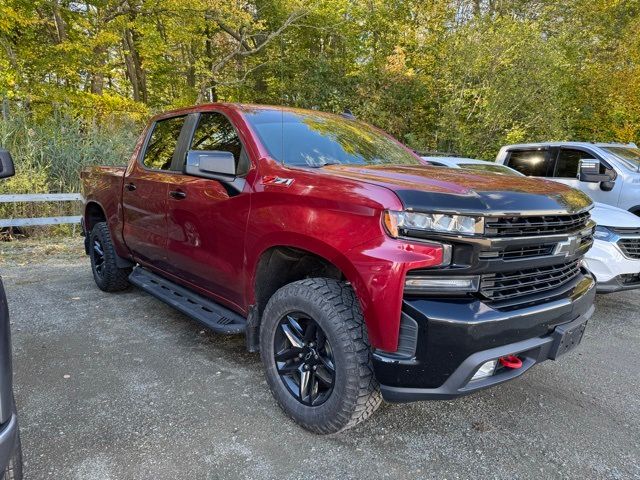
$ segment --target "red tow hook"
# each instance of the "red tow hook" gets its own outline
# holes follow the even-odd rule
[[[504,357],[500,357],[499,360],[500,364],[505,367],[511,369],[517,369],[521,368],[523,364],[521,359],[514,355],[509,355]]]

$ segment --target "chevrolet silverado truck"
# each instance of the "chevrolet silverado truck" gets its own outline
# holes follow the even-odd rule
[[[114,292],[135,285],[217,332],[246,335],[247,350],[260,353],[269,387],[282,409],[303,427],[320,434],[344,430],[369,417],[381,403],[455,398],[516,378],[539,362],[560,357],[579,343],[593,310],[594,280],[583,265],[583,255],[592,243],[591,201],[584,193],[554,182],[429,166],[409,149],[381,131],[351,117],[289,108],[234,104],[208,104],[169,112],[154,117],[141,135],[127,167],[93,167],[82,171],[85,205],[82,228],[95,282],[102,291]]]

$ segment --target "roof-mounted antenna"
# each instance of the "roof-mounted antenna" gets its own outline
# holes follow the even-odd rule
[[[351,120],[355,120],[356,118],[355,116],[349,108],[345,108],[343,112],[340,115],[345,118]]]

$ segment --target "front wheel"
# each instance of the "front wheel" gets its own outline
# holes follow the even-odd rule
[[[313,278],[292,283],[278,290],[269,301],[264,312],[260,330],[261,355],[270,389],[282,409],[303,427],[317,433],[328,434],[347,429],[363,421],[373,414],[381,402],[379,387],[372,370],[370,348],[365,327],[357,298],[349,285],[344,282],[323,278]]]

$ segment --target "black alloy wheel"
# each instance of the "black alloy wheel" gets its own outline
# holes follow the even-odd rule
[[[310,317],[300,312],[294,312],[286,315],[280,320],[274,338],[274,357],[276,368],[281,380],[294,398],[304,405],[313,407],[323,404],[331,395],[335,381],[335,366],[332,348],[321,327]]]
[[[93,259],[95,271],[99,277],[103,277],[103,274],[105,259],[104,249],[101,240],[98,238],[94,238],[93,245]]]
[[[129,286],[128,277],[132,270],[132,267],[119,267],[116,253],[107,224],[103,222],[98,222],[92,229],[89,238],[91,268],[96,285],[103,291],[112,292],[120,291],[125,289]]]

